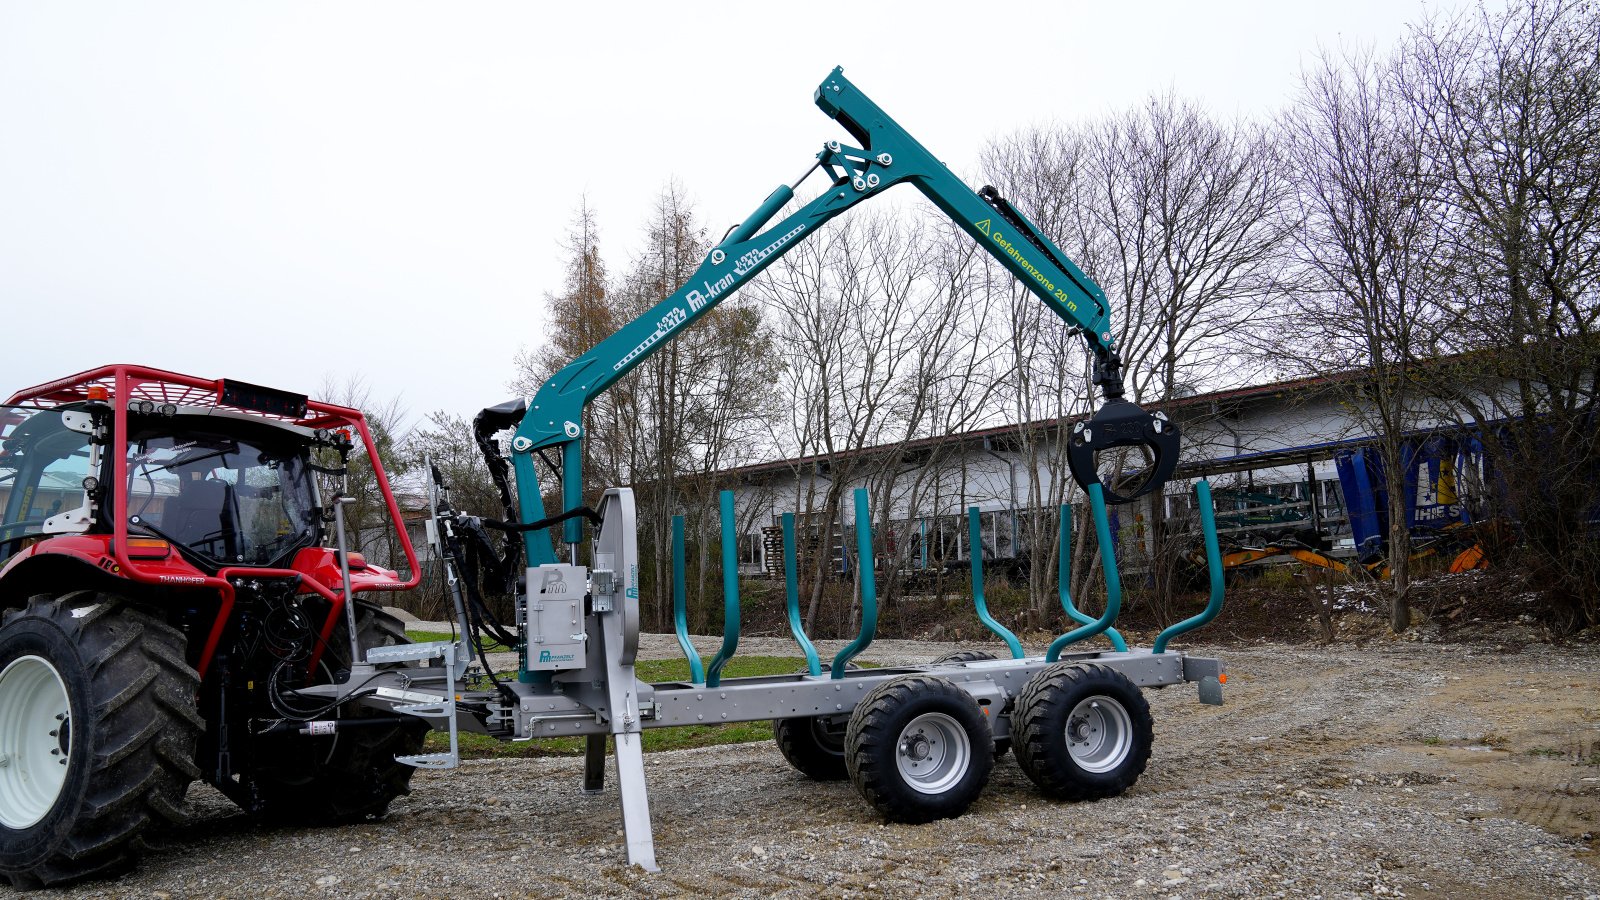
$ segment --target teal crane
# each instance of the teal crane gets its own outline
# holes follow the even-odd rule
[[[574,548],[581,538],[583,418],[584,407],[655,351],[837,215],[902,183],[912,184],[1080,335],[1094,356],[1093,377],[1106,401],[1091,419],[1076,423],[1068,439],[1069,464],[1077,481],[1086,488],[1099,484],[1096,454],[1115,447],[1145,446],[1153,456],[1140,483],[1120,494],[1102,485],[1107,501],[1121,503],[1158,488],[1170,476],[1178,455],[1178,429],[1160,413],[1150,414],[1124,398],[1122,363],[1115,346],[1106,294],[1039,229],[993,188],[971,189],[835,68],[815,91],[815,104],[847,131],[855,145],[829,140],[799,180],[779,186],[749,217],[729,231],[681,288],[583,354],[542,385],[524,410],[520,403],[486,410],[479,424],[480,441],[486,427],[516,427],[511,446],[519,504],[506,510],[522,534],[528,565],[539,565],[556,561],[548,529],[562,523],[562,543]],[[559,474],[561,511],[546,518],[536,463],[541,460]],[[827,190],[785,215],[798,187],[820,169],[831,180]],[[501,464],[502,496],[509,501]]]

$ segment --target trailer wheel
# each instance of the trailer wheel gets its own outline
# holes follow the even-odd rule
[[[0,878],[21,889],[60,885],[93,876],[114,874],[132,866],[150,829],[185,821],[184,791],[200,773],[193,759],[203,722],[195,706],[199,675],[186,664],[183,634],[107,592],[77,591],[58,597],[35,595],[24,609],[7,612],[0,630]]]
[[[382,817],[395,797],[409,793],[409,783],[416,769],[395,761],[396,756],[420,753],[429,728],[420,718],[415,723],[354,728],[326,737],[286,736],[278,740],[291,751],[252,773],[259,801],[258,816],[274,824],[344,824]],[[403,623],[374,605],[356,602],[358,643],[364,649],[409,643]],[[326,654],[330,666],[349,666],[347,630],[341,625],[334,630]],[[378,711],[348,703],[340,714],[346,718],[381,715]]]
[[[909,675],[887,681],[869,693],[853,712],[846,737],[846,764],[852,782],[865,799],[891,821],[919,823],[962,815],[985,787],[993,765],[993,734],[976,700],[947,680],[925,675]]]
[[[848,724],[839,717],[812,716],[777,720],[773,722],[775,740],[784,758],[794,769],[817,781],[842,781],[849,777],[845,756],[845,734]]]
[[[998,659],[994,654],[980,650],[967,649],[948,653],[934,660],[933,665],[962,662],[989,661]],[[1005,755],[1012,748],[1012,741],[1010,737],[996,739],[994,743],[994,755],[997,759]]]
[[[1033,677],[1017,698],[1012,716],[1018,764],[1048,798],[1075,801],[1102,799],[1119,795],[1133,785],[1147,765],[1154,739],[1149,707],[1139,688],[1123,674],[1102,665],[1063,663],[1044,669]]]

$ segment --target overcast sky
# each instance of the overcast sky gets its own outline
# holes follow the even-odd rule
[[[603,252],[614,273],[625,269],[651,205],[667,179],[678,178],[714,235],[744,216],[776,186],[800,173],[824,140],[847,137],[811,103],[812,91],[834,65],[957,172],[971,170],[986,139],[1037,122],[1091,118],[1171,87],[1226,116],[1268,116],[1292,95],[1298,70],[1324,45],[1393,43],[1425,10],[1417,0],[840,4],[637,3],[178,3],[70,3],[0,0],[0,394],[103,363],[125,361],[312,392],[327,378],[364,377],[380,397],[399,396],[414,417],[437,408],[465,414],[507,398],[515,353],[541,343],[541,297],[561,284],[561,235],[584,193],[600,217]]]

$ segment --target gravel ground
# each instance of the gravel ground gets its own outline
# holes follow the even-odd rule
[[[1535,645],[1513,654],[1482,646],[1378,642],[1320,649],[1264,645],[1216,650],[1230,665],[1227,706],[1201,707],[1189,687],[1150,692],[1157,742],[1147,773],[1125,796],[1092,804],[1054,804],[1041,800],[1009,755],[998,761],[987,792],[965,817],[923,826],[884,825],[847,784],[817,784],[792,771],[769,743],[662,753],[647,758],[660,875],[627,867],[614,784],[600,797],[580,796],[581,759],[469,761],[456,773],[421,773],[385,821],[342,829],[258,830],[209,788],[191,792],[197,821],[126,877],[65,892],[81,897],[750,896],[774,897],[1011,895],[1124,897],[1389,896],[1600,897],[1600,766],[1578,764],[1600,748],[1600,651]],[[866,658],[885,664],[924,661],[954,648],[946,643],[887,641],[873,645]],[[741,653],[791,653],[792,645],[776,639],[745,638]],[[671,636],[650,636],[643,645],[648,656],[677,653]],[[716,638],[695,641],[709,652]]]

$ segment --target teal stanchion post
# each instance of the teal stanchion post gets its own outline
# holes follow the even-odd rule
[[[722,540],[722,562],[725,611],[722,646],[708,667],[706,675],[706,686],[711,687],[719,686],[722,669],[735,654],[738,643],[740,627],[739,593],[734,498],[732,491],[725,490],[720,493],[721,530]]]
[[[831,664],[830,678],[842,679],[851,660],[870,645],[875,635],[878,614],[875,581],[875,566],[872,542],[871,523],[865,489],[856,489],[853,494],[858,548],[857,573],[860,592],[861,610],[861,628],[857,638],[839,652]]]
[[[1208,481],[1201,479],[1195,486],[1201,519],[1210,584],[1210,597],[1207,606],[1201,613],[1166,628],[1157,637],[1152,648],[1152,653],[1163,653],[1168,643],[1172,638],[1205,625],[1217,616],[1222,609],[1224,597],[1224,578],[1214,514],[1213,502]]]
[[[681,515],[673,515],[672,520],[672,597],[675,629],[678,642],[689,664],[692,683],[702,684],[705,680],[701,659],[689,639],[686,612],[685,553],[685,518]]]
[[[1071,552],[1072,513],[1070,505],[1062,505],[1060,525],[1061,547],[1058,559],[1058,591],[1063,609],[1071,619],[1081,625],[1091,625],[1099,621],[1091,617],[1077,608],[1070,594],[1071,574]],[[1117,652],[1127,652],[1128,648],[1125,640],[1115,628],[1107,627],[1104,633]],[[1074,638],[1070,643],[1084,638]]]
[[[783,544],[783,556],[788,620],[791,631],[806,658],[808,671],[813,676],[820,676],[820,662],[816,649],[805,633],[799,607],[795,522],[794,513],[785,513],[781,516]]]
[[[1088,492],[1107,585],[1107,601],[1104,612],[1098,619],[1092,619],[1077,609],[1069,595],[1070,573],[1070,507],[1062,506],[1062,534],[1061,561],[1058,568],[1061,598],[1066,612],[1082,626],[1057,638],[1049,647],[1046,656],[1047,662],[1056,662],[1065,646],[1104,632],[1118,652],[1127,652],[1126,642],[1111,626],[1120,612],[1121,594],[1120,578],[1111,539],[1102,486],[1094,483]]]
[[[978,618],[988,629],[1007,643],[1013,658],[1021,659],[1025,655],[1022,647],[1015,635],[995,620],[988,611],[984,589],[984,580],[982,558],[981,526],[978,506],[968,507],[969,533],[969,555],[971,567],[974,602]]]

